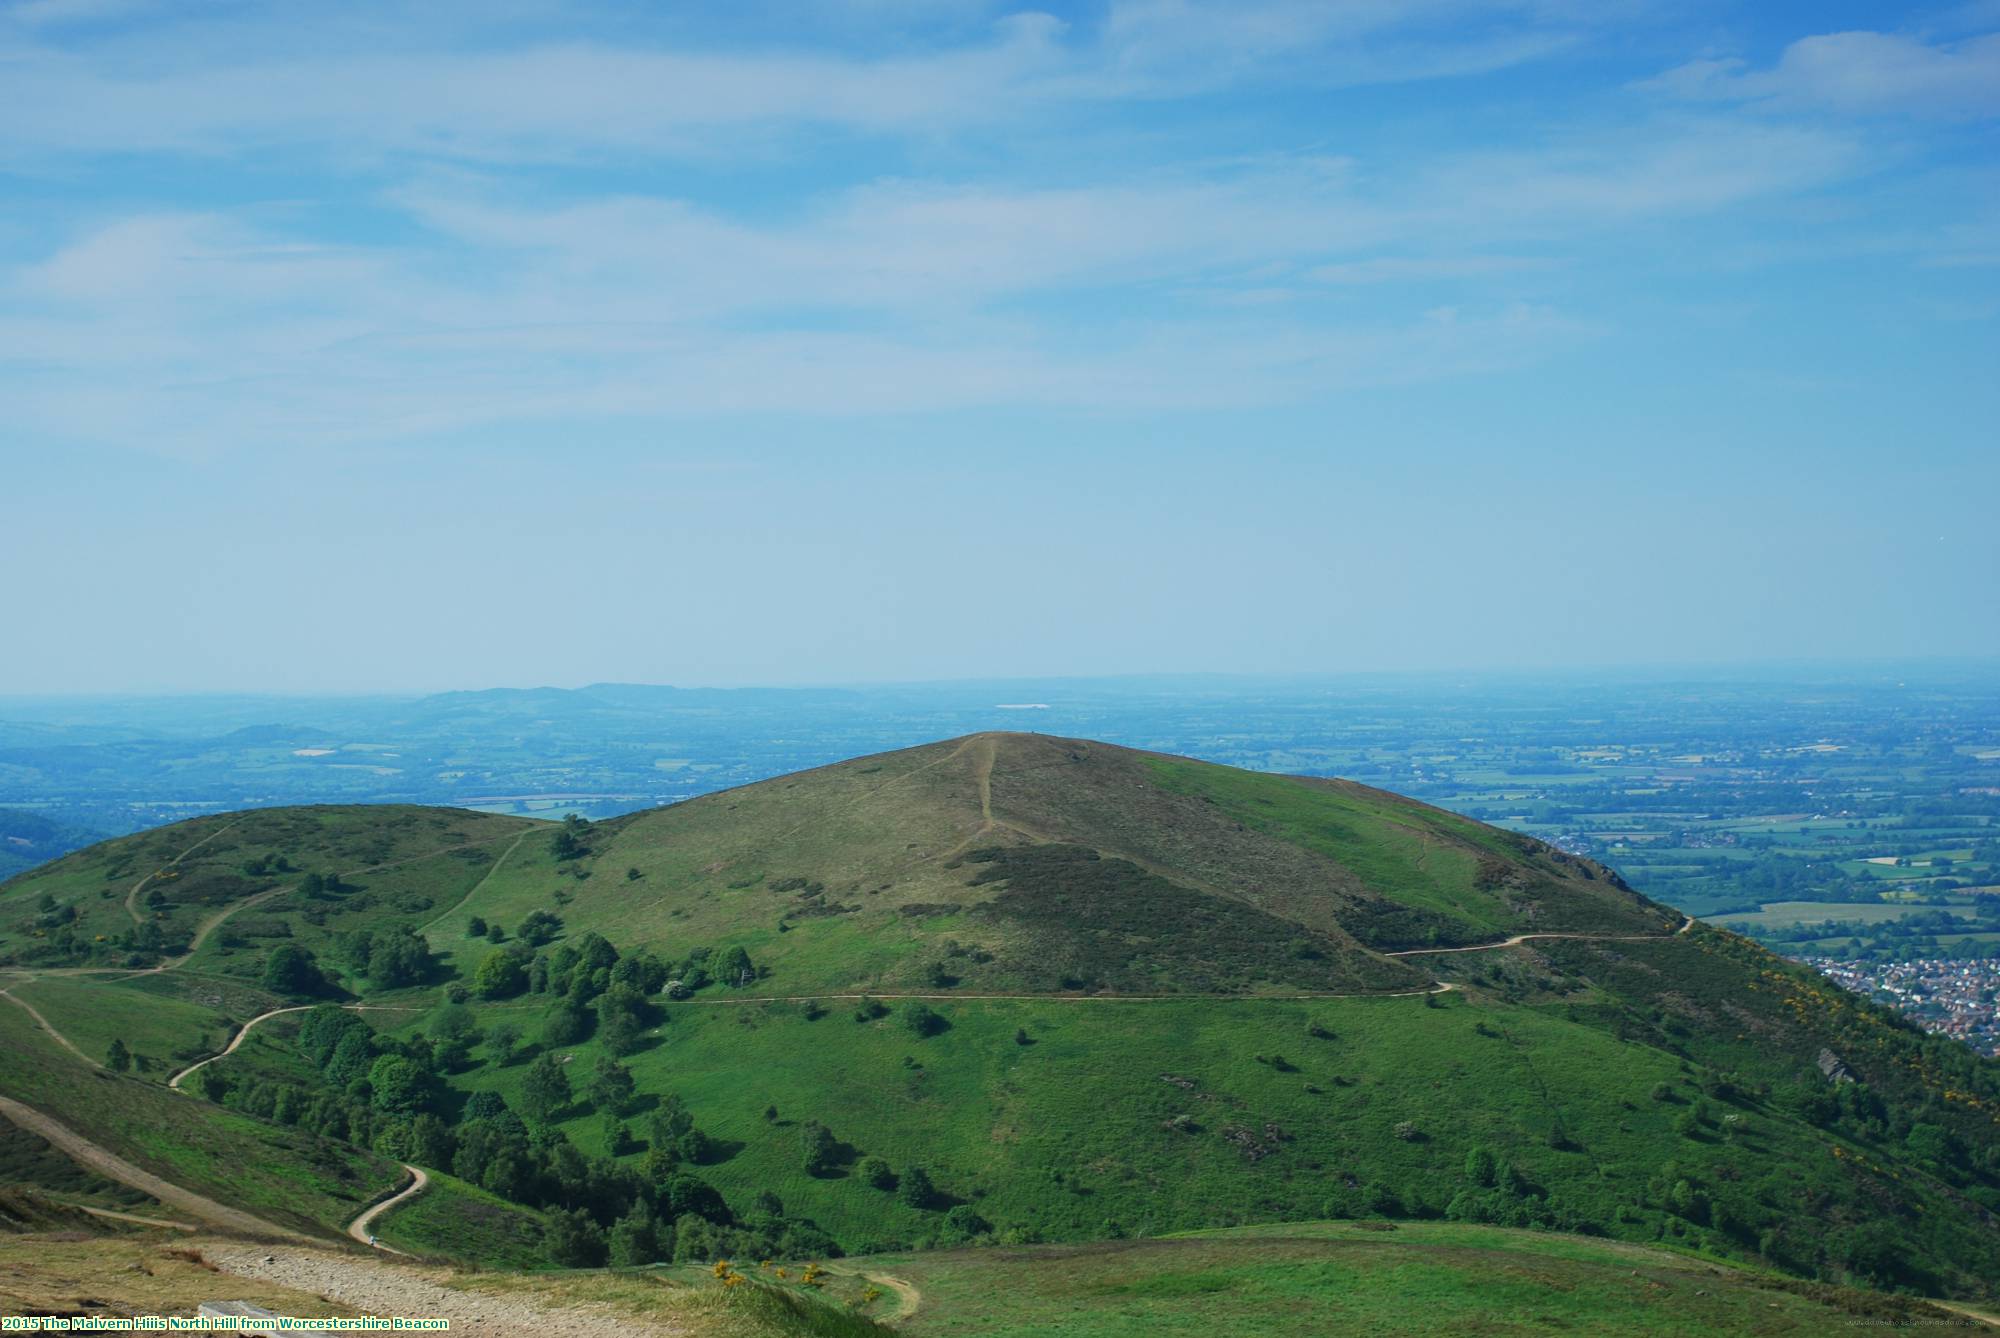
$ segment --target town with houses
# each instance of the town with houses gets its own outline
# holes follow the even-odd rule
[[[2000,959],[1964,960],[1930,958],[1881,963],[1850,962],[1826,957],[1806,957],[1800,959],[1850,991],[1897,1008],[1928,1031],[1957,1038],[1985,1055],[2000,1057]]]

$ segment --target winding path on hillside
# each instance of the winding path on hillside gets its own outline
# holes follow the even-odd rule
[[[1436,982],[1424,989],[1397,991],[1339,992],[1275,994],[1091,994],[922,992],[834,992],[789,996],[753,996],[695,999],[686,1002],[711,1005],[736,1005],[777,1002],[799,1003],[824,1000],[1041,1001],[1068,1003],[1186,1001],[1257,1002],[1420,997],[1461,990],[1456,983]],[[1556,939],[1622,942],[1661,942],[1687,933],[1697,921],[1689,915],[1672,934],[1614,935],[1573,932],[1520,934],[1494,943],[1447,948],[1404,950],[1381,954],[1392,957],[1487,951],[1514,947],[1531,940]]]
[[[85,1205],[75,1205],[83,1212],[102,1219],[186,1232],[193,1232],[199,1229],[196,1224],[151,1217]]]
[[[138,897],[147,884],[166,870],[175,868],[190,855],[213,840],[239,825],[244,820],[240,817],[224,824],[177,854],[165,865],[142,877],[130,890],[125,900],[125,908],[136,926],[145,922],[138,909]]]
[[[1425,989],[1344,993],[1242,994],[1204,993],[1150,994],[1092,994],[928,992],[924,993],[868,992],[835,992],[788,996],[758,996],[694,998],[682,1002],[707,1005],[739,1005],[780,1002],[797,1003],[830,1000],[1012,1001],[1031,1001],[1065,1003],[1191,1002],[1279,1002],[1342,999],[1381,999],[1419,997],[1457,991],[1463,988],[1455,983],[1435,982]]]
[[[426,1173],[416,1166],[405,1163],[403,1167],[411,1178],[410,1182],[395,1193],[364,1210],[346,1229],[349,1236],[359,1242],[389,1253],[409,1257],[406,1252],[381,1244],[368,1229],[375,1219],[392,1208],[408,1201],[426,1188],[428,1181]],[[234,1052],[256,1026],[272,1017],[309,1010],[319,1005],[297,1005],[270,1010],[246,1021],[224,1049],[193,1064],[172,1076],[166,1086],[180,1092],[182,1082],[201,1068]],[[423,1011],[415,1007],[350,1004],[341,1006],[350,1011]]]
[[[270,1018],[281,1015],[310,1010],[318,1004],[288,1006],[269,1010],[246,1021],[223,1049],[196,1062],[173,1075],[166,1085],[171,1089],[179,1091],[184,1080],[200,1069],[234,1052],[256,1026]],[[379,1011],[421,1012],[425,1010],[414,1006],[368,1005],[356,1003],[340,1005],[343,1009],[356,1012]]]
[[[376,1218],[393,1208],[410,1200],[427,1187],[428,1177],[423,1170],[406,1162],[402,1167],[411,1177],[411,1182],[392,1195],[369,1207],[348,1225],[347,1234],[357,1242],[388,1253],[411,1258],[406,1252],[380,1243],[369,1229]]]
[[[875,1317],[880,1323],[895,1324],[914,1316],[922,1302],[922,1294],[919,1288],[908,1280],[879,1272],[863,1270],[838,1264],[823,1263],[817,1266],[825,1273],[859,1278],[872,1284],[877,1284],[897,1297],[897,1307],[892,1314]]]
[[[296,890],[298,883],[280,885],[235,902],[201,921],[185,952],[178,957],[164,960],[156,966],[132,973],[134,976],[159,973],[176,968],[191,959],[211,934],[232,916],[283,893]],[[500,835],[483,840],[467,842],[369,866],[337,872],[339,878],[358,877],[492,843],[505,837]],[[516,844],[528,833],[522,832],[516,836]]]
[[[288,891],[297,890],[298,883],[274,886],[232,903],[200,921],[186,951],[178,956],[163,959],[151,967],[135,969],[127,967],[0,967],[0,973],[22,976],[29,980],[39,977],[106,976],[121,981],[176,970],[183,966],[216,930],[234,915]],[[341,878],[356,877],[437,857],[507,839],[506,833],[338,873]],[[202,844],[223,833],[219,830],[187,849],[166,867],[171,867]],[[515,835],[516,843],[533,830]],[[128,899],[139,891],[136,886]]]
[[[1695,917],[1685,916],[1682,925],[1670,934],[1648,934],[1614,935],[1583,932],[1561,932],[1525,933],[1492,943],[1453,947],[1402,950],[1383,953],[1383,957],[1403,957],[1485,951],[1508,948],[1533,940],[1579,940],[1621,942],[1663,941],[1669,938],[1686,934],[1695,925]]]

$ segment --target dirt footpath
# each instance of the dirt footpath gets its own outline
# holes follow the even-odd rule
[[[524,1297],[455,1290],[442,1284],[449,1272],[312,1249],[221,1244],[203,1249],[207,1259],[226,1273],[308,1292],[354,1310],[379,1316],[432,1317],[450,1319],[452,1332],[500,1338],[552,1335],[562,1338],[615,1338],[619,1335],[679,1335],[686,1331],[597,1304],[560,1307],[538,1304]]]
[[[186,1190],[127,1162],[35,1109],[5,1097],[0,1097],[0,1116],[36,1134],[79,1163],[115,1181],[141,1190],[159,1201],[209,1223],[247,1234],[301,1240],[301,1234]]]

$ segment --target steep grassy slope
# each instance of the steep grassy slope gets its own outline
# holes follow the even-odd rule
[[[0,1007],[0,1095],[52,1116],[71,1131],[172,1184],[252,1214],[282,1229],[309,1235],[333,1235],[367,1203],[396,1184],[398,1169],[372,1153],[290,1128],[196,1103],[149,1084],[87,1066],[45,1036],[20,1010]],[[27,1183],[60,1189],[27,1167],[22,1172]]]
[[[2,982],[92,1058],[115,1038],[145,1056],[184,1054],[282,1001],[260,985],[276,944],[310,948],[380,1033],[345,1060],[303,1042],[304,1014],[274,1018],[193,1085],[243,1119],[311,1129],[456,1176],[380,1225],[389,1242],[515,1264],[530,1258],[536,1234],[605,1229],[638,1203],[667,1223],[654,1248],[696,1259],[730,1236],[862,1251],[992,1240],[1022,1245],[1339,1215],[1581,1230],[1765,1263],[1822,1279],[1981,1296],[2000,1278],[2000,1066],[1920,1034],[1729,934],[1682,924],[1598,865],[1364,786],[1252,774],[1074,740],[984,734],[839,765],[571,831],[391,809],[392,859],[363,864],[367,809],[252,816],[293,840],[227,856],[354,872],[335,886],[247,886],[193,951],[144,976],[57,966],[37,923],[137,861],[111,844],[0,889],[0,947],[21,965]],[[438,961],[392,982],[367,965],[368,933],[420,930]],[[590,1095],[589,1076],[614,1060],[631,1076],[630,1096]],[[153,856],[242,835],[222,826],[182,832]],[[646,986],[615,1027],[610,1007],[633,981]],[[3,1000],[0,1018],[53,1048]],[[556,1068],[570,1095],[537,1098]],[[61,1085],[38,1080],[39,1099],[61,1106]],[[452,1237],[456,1211],[481,1225]]]

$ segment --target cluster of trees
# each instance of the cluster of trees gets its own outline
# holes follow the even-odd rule
[[[238,1110],[374,1149],[383,1155],[442,1169],[515,1203],[545,1211],[548,1224],[544,1244],[552,1262],[570,1267],[707,1259],[726,1255],[806,1257],[838,1255],[838,1244],[810,1220],[787,1216],[776,1196],[760,1194],[748,1212],[734,1212],[715,1188],[688,1169],[712,1158],[715,1145],[676,1097],[663,1096],[646,1125],[645,1156],[637,1166],[583,1153],[554,1124],[571,1114],[580,1095],[618,1132],[612,1148],[637,1150],[622,1121],[635,1100],[635,1085],[625,1066],[608,1057],[598,1060],[577,1092],[558,1057],[545,1052],[528,1072],[516,1112],[495,1092],[476,1093],[461,1103],[444,1081],[450,1049],[476,1030],[463,1004],[440,1010],[428,1034],[403,1041],[380,1034],[354,1013],[327,1004],[307,1012],[297,1042],[318,1076],[315,1086],[265,1081],[226,1065],[210,1065],[198,1077],[206,1096]]]
[[[338,937],[338,950],[350,967],[380,989],[404,988],[424,983],[434,972],[435,962],[427,941],[410,926],[351,931]]]
[[[551,840],[551,849],[557,861],[573,861],[591,853],[585,840],[591,824],[576,814],[569,814]]]
[[[549,1046],[574,1045],[596,1034],[614,1054],[627,1054],[637,1049],[646,1030],[658,1021],[658,1012],[650,999],[667,985],[671,965],[645,950],[622,956],[602,935],[587,933],[549,948],[537,949],[526,936],[484,959],[474,973],[473,990],[483,1000],[504,1000],[532,993],[551,997],[542,1021],[541,1040]]]
[[[550,946],[539,946],[561,928],[560,918],[538,911],[522,924],[513,942],[486,957],[474,972],[472,989],[483,1000],[498,1001],[536,993],[551,998],[541,1028],[541,1040],[551,1046],[574,1045],[596,1035],[614,1054],[631,1054],[660,1016],[650,999],[664,991],[671,997],[682,998],[712,982],[710,967],[727,983],[747,984],[760,974],[745,950],[737,946],[717,955],[699,947],[675,963],[643,950],[624,955],[599,934],[591,931]]]

